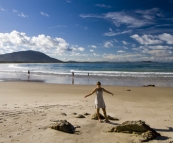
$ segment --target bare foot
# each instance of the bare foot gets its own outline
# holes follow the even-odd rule
[[[103,120],[108,123],[109,122],[111,122],[107,119]]]
[[[103,121],[99,119],[98,120],[101,124]]]

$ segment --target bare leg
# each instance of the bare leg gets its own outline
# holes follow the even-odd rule
[[[99,114],[100,108],[97,108],[97,111],[98,121],[102,121],[100,119],[100,112]]]
[[[104,108],[102,108],[104,115],[104,116],[107,122],[108,120],[109,122],[109,120],[106,113],[106,109]]]

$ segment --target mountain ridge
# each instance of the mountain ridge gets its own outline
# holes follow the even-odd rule
[[[0,55],[0,63],[62,63],[63,61],[50,57],[47,55],[41,52],[29,50],[27,51],[22,51],[10,53]]]

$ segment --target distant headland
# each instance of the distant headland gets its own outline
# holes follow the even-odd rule
[[[0,55],[0,63],[62,63],[63,61],[50,57],[43,53],[36,51],[28,50],[30,51],[22,51],[10,53]]]
[[[27,51],[22,51],[10,53],[5,54],[1,54],[0,57],[0,63],[109,63],[109,61],[62,61],[58,59],[54,58],[51,57],[41,52],[29,50]],[[149,63],[153,63],[153,61],[140,61],[138,62]],[[127,61],[125,62],[129,62],[131,61]]]
[[[79,62],[81,61],[63,61],[50,57],[47,55],[41,52],[29,50],[27,51],[22,51],[10,53],[5,54],[1,54],[0,57],[0,63],[94,63],[96,62],[85,61]],[[106,62],[108,61],[96,61],[97,63]]]

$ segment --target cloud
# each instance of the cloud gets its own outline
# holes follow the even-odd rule
[[[140,54],[134,53],[130,53],[116,54],[106,54],[106,53],[102,55],[103,57],[104,58],[109,60],[120,61],[130,61],[128,60],[133,61],[140,61],[141,60],[143,56]]]
[[[78,49],[79,51],[83,51],[86,50],[82,47],[79,47]]]
[[[113,36],[118,35],[114,32],[110,31],[110,32],[105,33],[102,35],[107,36]]]
[[[43,12],[41,12],[39,13],[43,16],[49,17],[49,15]]]
[[[79,16],[82,18],[103,18],[103,16],[102,15],[90,14],[80,14]]]
[[[113,30],[110,28],[109,29],[112,33]]]
[[[104,42],[103,46],[107,48],[113,47],[113,41],[108,41]]]
[[[98,54],[94,53],[92,54],[96,57],[101,56]]]
[[[9,10],[2,8],[0,5],[0,10],[3,11],[7,11]]]
[[[120,50],[116,52],[120,53],[124,53],[126,51]]]
[[[121,42],[125,45],[126,45],[130,44],[126,42],[127,41],[123,41]]]
[[[20,17],[27,18],[29,16],[25,14],[22,12],[17,11],[19,10],[13,9],[12,12],[18,14],[16,15]]]
[[[97,48],[97,46],[93,45],[89,46],[92,48]]]
[[[77,45],[72,45],[70,49],[73,51],[79,51],[83,52],[85,49],[86,48],[80,47]]]
[[[67,3],[71,3],[71,0],[66,0]]]
[[[112,22],[113,23],[118,27],[122,25],[126,25],[129,28],[136,28],[149,25],[154,23],[151,20],[138,18],[132,16],[127,13],[123,12],[110,12],[108,13],[107,13],[103,15],[98,15],[90,14],[84,15],[86,14],[81,14],[80,17],[85,18],[100,18],[105,19]]]
[[[152,36],[154,35],[148,35],[144,34],[143,36],[140,36],[136,34],[132,35],[131,38],[135,39],[137,41],[141,44],[147,45],[150,44],[161,44],[165,42],[167,43],[165,44],[173,44],[173,35],[167,33],[163,33],[163,34]]]
[[[142,10],[128,11],[110,12],[103,14],[97,15],[99,14],[80,14],[79,16],[83,18],[99,18],[104,19],[110,21],[118,27],[121,26],[127,26],[129,28],[137,28],[150,25],[155,24],[156,20],[154,19],[157,17],[163,17],[163,15],[158,8],[154,8],[152,9]]]
[[[67,26],[65,25],[58,25],[50,27],[50,29],[59,28],[67,28]]]
[[[14,13],[18,13],[18,11],[14,9],[11,11]]]
[[[0,49],[4,51],[6,53],[10,52],[8,51],[14,52],[12,51],[29,50],[34,50],[43,52],[47,53],[60,54],[66,51],[70,51],[73,50],[69,48],[69,45],[64,39],[60,38],[57,37],[53,38],[49,36],[47,36],[43,34],[36,36],[30,37],[28,36],[24,33],[16,31],[12,31],[11,33],[0,33]]]
[[[114,42],[118,42],[118,40],[114,39],[113,40]]]
[[[132,50],[137,51],[137,52],[142,54],[143,55],[147,55],[148,57],[152,57],[158,60],[162,61],[166,61],[166,59],[171,59],[172,56],[173,58],[173,53],[172,54],[173,47],[169,46],[155,45],[156,46],[143,45],[145,46],[140,46],[137,48],[132,48]],[[173,59],[172,57],[172,61]]]
[[[128,27],[135,28],[144,26],[148,25],[152,23],[151,21],[145,19],[141,19],[136,17],[124,12],[110,12],[106,14],[105,13],[104,18],[111,21],[118,27],[123,24],[127,26]]]
[[[173,44],[173,35],[167,34],[168,33],[165,33],[161,34],[157,37],[161,40],[166,41],[167,44]]]
[[[90,52],[94,52],[95,51],[90,49]]]
[[[149,20],[153,20],[151,19],[155,18],[155,16],[161,16],[163,15],[159,13],[159,9],[157,8],[152,8],[154,9],[144,10],[136,10],[135,13],[139,14],[144,18]]]
[[[25,18],[29,17],[28,16],[21,12],[21,13],[17,15],[24,18]]]
[[[130,48],[123,46],[122,48],[127,50],[128,49]]]
[[[150,35],[148,35],[144,34],[144,35],[140,37],[138,34],[135,34],[130,37],[134,39],[137,41],[141,44],[147,45],[150,44],[162,44],[163,42],[161,40],[157,39],[157,37]]]
[[[107,8],[111,8],[111,6],[110,5],[100,4],[95,4],[96,7]]]
[[[125,34],[130,33],[133,31],[131,30],[126,30],[128,31],[116,32],[111,31],[103,34],[105,36],[113,36]]]

